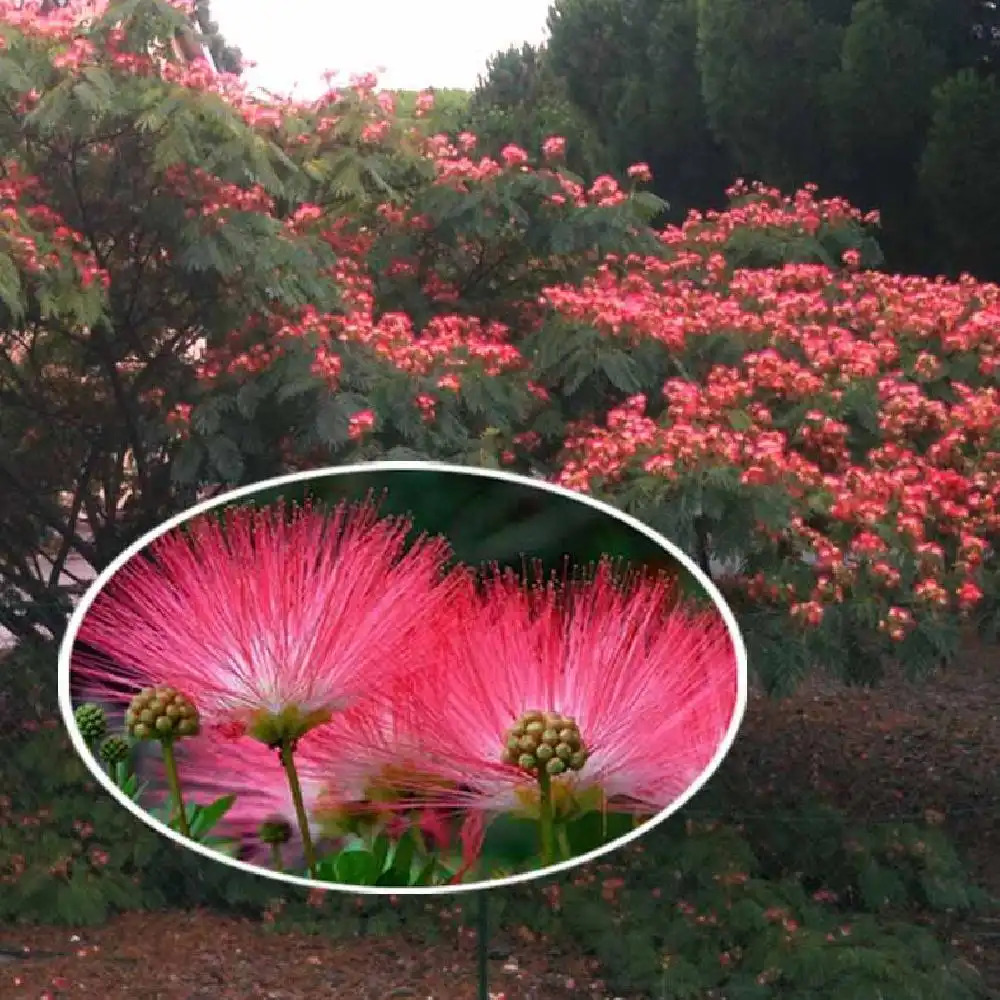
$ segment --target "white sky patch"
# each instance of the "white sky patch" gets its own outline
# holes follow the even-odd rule
[[[245,73],[249,85],[310,100],[324,91],[323,72],[336,71],[345,83],[350,75],[376,72],[384,88],[420,90],[426,87],[473,89],[490,56],[513,45],[542,42],[546,34],[545,21],[551,0],[503,0],[499,3],[475,3],[468,0],[369,0],[346,2],[342,0],[212,0],[211,14],[228,42],[240,48],[245,59],[258,64]]]

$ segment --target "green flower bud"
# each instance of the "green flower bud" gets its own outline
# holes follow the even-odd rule
[[[268,819],[261,823],[257,830],[258,837],[262,843],[269,845],[284,845],[290,841],[292,834],[292,825],[279,816]]]
[[[80,706],[75,710],[74,718],[81,735],[88,743],[99,741],[107,734],[107,717],[102,707],[92,703],[87,703]]]
[[[106,738],[101,744],[99,753],[102,760],[106,765],[113,766],[128,760],[131,750],[128,741],[118,736],[113,735]]]
[[[542,768],[549,776],[557,776],[568,771],[580,771],[585,765],[589,755],[574,719],[555,712],[544,712],[533,710],[523,714],[506,733],[501,759],[504,764],[516,766],[537,778]]]
[[[197,735],[200,729],[197,709],[187,697],[170,686],[145,689],[133,698],[126,714],[126,728],[131,736],[139,740],[151,740],[168,741]]]

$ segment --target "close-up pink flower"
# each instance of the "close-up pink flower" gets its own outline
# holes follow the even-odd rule
[[[738,702],[737,656],[726,625],[717,612],[691,608],[677,601],[669,579],[632,576],[619,580],[606,562],[590,577],[557,584],[529,586],[513,575],[496,573],[456,618],[452,658],[446,669],[413,678],[411,699],[423,743],[421,770],[436,775],[440,800],[465,811],[471,822],[505,813],[541,818],[544,794],[555,821],[599,808],[649,817],[676,802],[710,766],[730,727]]]
[[[443,615],[459,578],[444,572],[451,550],[442,539],[419,539],[407,548],[408,522],[379,516],[373,504],[367,503],[330,510],[234,507],[217,516],[204,514],[155,540],[144,553],[126,563],[95,601],[82,624],[78,640],[101,656],[79,652],[74,663],[75,676],[95,695],[120,700],[123,693],[158,684],[170,684],[195,702],[204,728],[219,728],[233,736],[245,733],[271,745],[294,739],[421,662],[421,648],[436,641],[438,616]]]

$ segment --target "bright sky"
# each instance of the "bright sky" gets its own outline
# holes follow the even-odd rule
[[[296,95],[309,99],[323,92],[322,72],[337,69],[344,81],[353,73],[378,72],[380,82],[385,88],[420,89],[427,87],[472,89],[490,56],[515,44],[542,42],[550,0],[324,0],[211,0],[212,15],[227,41],[241,49],[245,58],[258,64],[246,74],[249,84],[286,94],[297,84]]]

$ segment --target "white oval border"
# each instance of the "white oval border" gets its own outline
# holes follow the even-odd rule
[[[639,838],[683,807],[710,779],[731,749],[746,711],[748,692],[748,669],[746,648],[735,616],[711,580],[685,553],[639,520],[610,505],[589,496],[545,481],[497,470],[432,462],[402,461],[381,461],[347,466],[333,466],[285,475],[242,487],[200,503],[171,518],[129,546],[94,581],[74,611],[60,646],[58,661],[58,704],[75,750],[99,783],[115,800],[150,828],[171,840],[214,861],[260,877],[306,888],[376,896],[421,896],[458,894],[523,883],[555,875],[591,862]],[[712,598],[730,633],[736,655],[738,678],[736,705],[727,731],[712,760],[684,794],[638,829],[592,851],[535,872],[527,872],[495,880],[451,886],[415,887],[368,887],[326,882],[272,871],[221,854],[185,837],[150,815],[121,792],[89,750],[76,727],[70,689],[71,658],[76,637],[89,608],[116,571],[158,537],[203,512],[269,488],[325,477],[385,471],[430,471],[491,478],[532,487],[591,506],[606,515],[620,521],[654,542],[682,564]]]

